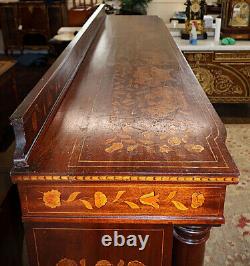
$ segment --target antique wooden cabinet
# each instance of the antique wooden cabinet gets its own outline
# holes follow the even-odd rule
[[[4,136],[6,135],[7,130],[10,126],[9,122],[9,118],[20,102],[19,100],[19,96],[17,92],[16,84],[15,79],[15,67],[16,61],[12,60],[0,60],[0,150],[7,145],[5,145],[5,140]]]
[[[226,132],[224,127],[181,53],[176,46],[162,20],[155,16],[106,16],[102,4],[89,19],[69,45],[11,117],[16,136],[16,146],[12,179],[18,186],[21,202],[30,262],[31,266],[95,265],[142,266],[165,266],[170,265],[195,266],[202,265],[205,245],[211,226],[218,226],[224,223],[223,209],[227,185],[237,183],[239,173],[225,145]]]
[[[25,48],[31,48],[35,49],[47,47],[49,38],[55,35],[60,27],[67,25],[67,9],[65,1],[56,1],[48,4],[44,1],[20,1],[16,2],[4,3],[0,4],[1,12],[1,21],[4,45],[6,53],[15,49],[22,50]]]
[[[210,100],[214,103],[250,103],[250,51],[236,51],[238,50],[226,51],[220,51],[184,51],[185,56],[200,83]]]

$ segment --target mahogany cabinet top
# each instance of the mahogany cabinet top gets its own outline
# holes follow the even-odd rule
[[[80,176],[84,177],[97,176],[166,176],[199,176],[200,178],[217,177],[233,182],[237,179],[238,171],[225,145],[226,132],[224,127],[181,53],[176,46],[162,20],[154,16],[106,16],[103,21],[97,33],[57,109],[46,123],[35,140],[27,156],[27,163],[26,167],[15,166],[12,175],[42,176]],[[36,127],[40,111],[36,108],[36,116],[32,116],[30,127]]]

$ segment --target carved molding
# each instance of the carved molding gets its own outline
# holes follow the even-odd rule
[[[179,240],[181,242],[187,244],[195,245],[205,243],[209,237],[211,226],[175,226],[174,229],[174,234],[175,238]]]
[[[232,53],[228,52],[220,53],[215,53],[214,60],[218,61],[227,62],[238,62],[240,61],[247,62],[245,61],[250,62],[250,52],[237,52],[237,51]]]

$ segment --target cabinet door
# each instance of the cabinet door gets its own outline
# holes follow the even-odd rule
[[[18,100],[17,97],[15,84],[14,79],[14,74],[13,67],[15,63],[10,61],[0,61],[0,73],[1,71],[0,80],[0,146],[2,141],[4,142],[4,140],[3,136],[6,131],[10,125],[9,118],[10,116],[14,111],[18,104]],[[8,71],[4,69],[9,68]]]
[[[6,52],[8,49],[19,48],[20,46],[20,36],[18,28],[18,10],[17,5],[5,5],[1,7],[1,20],[2,28],[3,40]]]
[[[72,221],[66,224],[63,220],[58,223],[47,223],[44,218],[43,223],[25,223],[27,247],[29,255],[30,265],[35,266],[147,266],[171,266],[172,243],[173,231],[172,225],[153,225],[151,226],[142,224],[138,225],[124,224],[86,224]],[[144,240],[143,246],[139,240]],[[110,239],[109,243],[106,239]]]
[[[67,11],[66,4],[63,2],[59,3],[53,3],[48,5],[49,26],[50,28],[50,37],[52,37],[57,34],[57,32],[59,29],[60,28],[67,25]]]
[[[40,33],[44,35],[49,36],[49,25],[48,14],[47,5],[43,3],[25,3],[25,2],[19,4],[19,12],[20,20],[22,27],[22,31],[25,33]]]

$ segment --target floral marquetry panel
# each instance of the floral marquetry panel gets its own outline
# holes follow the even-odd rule
[[[242,52],[237,51],[233,52],[203,52],[205,53],[197,52],[191,52],[193,53],[185,52],[184,54],[190,65],[199,82],[209,98],[213,102],[218,102],[222,103],[230,102],[234,103],[235,102],[250,102],[250,52]]]
[[[124,16],[109,16],[105,19],[99,45],[98,38],[94,39],[93,52],[88,53],[88,59],[79,65],[79,69],[69,85],[68,92],[58,108],[53,107],[52,114],[43,111],[44,102],[36,97],[26,117],[20,121],[30,121],[32,132],[44,131],[37,138],[33,138],[35,144],[30,146],[30,152],[26,154],[24,147],[31,144],[27,138],[28,132],[21,124],[17,131],[19,145],[15,155],[20,157],[14,159],[17,166],[13,172],[13,181],[16,175],[39,176],[129,176],[152,175],[171,176],[176,175],[233,177],[237,171],[232,159],[225,146],[225,129],[209,101],[204,95],[202,90],[184,58],[173,41],[163,22],[158,17],[131,17],[129,21]],[[247,87],[243,80],[247,69],[242,69],[242,78],[234,73],[228,65],[223,68],[214,82],[219,84],[205,90],[220,97],[226,94],[238,98],[247,96]],[[213,83],[214,75],[218,70],[215,66],[208,68],[197,68],[197,77],[205,78],[204,85]],[[193,62],[203,62],[206,66],[213,58],[213,54],[193,54]],[[57,87],[51,91],[46,87],[43,91],[46,102],[55,101]],[[58,87],[64,86],[65,76],[68,80],[71,64],[62,80],[54,74],[50,80],[56,79]],[[45,117],[49,116],[49,127],[43,126],[45,119],[39,120],[40,112]],[[147,29],[145,34],[140,33]],[[81,54],[80,49],[76,54]],[[114,50],[111,43],[116,47]]]
[[[47,186],[28,185],[19,187],[23,193],[23,215],[26,216],[42,214],[50,215],[54,217],[60,217],[66,214],[70,216],[78,215],[83,216],[87,215],[91,217],[96,216],[111,216],[113,217],[123,215],[136,216],[140,215],[161,216],[180,216],[179,221],[184,217],[199,216],[207,217],[205,216],[214,216],[215,219],[222,219],[223,204],[225,193],[224,188],[215,187],[207,188],[200,186],[191,186],[185,185],[181,188],[174,185],[164,185],[160,186],[154,185],[149,186],[145,185],[134,186],[128,185],[114,185],[104,186],[100,185],[92,186],[91,185],[79,186],[73,185],[69,186],[55,185]],[[170,219],[165,217],[166,221]]]
[[[78,223],[66,223],[63,225],[46,223],[45,225],[37,224],[35,228],[27,227],[27,233],[31,241],[36,240],[32,249],[34,249],[34,255],[31,260],[33,266],[126,266],[171,266],[172,239],[172,225],[156,226],[150,227],[146,225],[134,226],[136,225],[109,225],[87,224],[81,225]],[[108,238],[110,241],[103,241]]]

